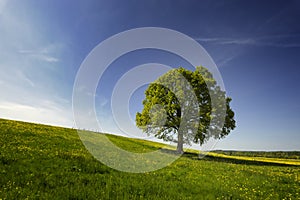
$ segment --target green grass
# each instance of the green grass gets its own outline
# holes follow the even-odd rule
[[[210,152],[209,151],[208,156],[217,158],[218,159],[232,160],[234,163],[234,160],[237,164],[237,162],[244,163],[250,163],[254,164],[255,163],[259,164],[260,163],[266,165],[270,164],[273,165],[282,165],[280,166],[288,165],[299,166],[300,168],[300,161],[299,159],[295,159],[277,158],[262,157],[252,156],[235,156],[220,154],[212,152]]]
[[[259,157],[273,158],[290,159],[299,159],[300,161],[300,151],[231,151],[215,150],[214,152],[216,153],[228,155],[237,156],[242,156]]]
[[[160,170],[148,173],[136,174],[121,172],[110,168],[100,163],[87,151],[79,138],[76,130],[0,119],[0,199],[135,199],[299,199],[300,193],[300,167],[291,163],[278,163],[276,159],[271,162],[260,160],[247,159],[235,155],[234,158],[223,156],[219,154],[211,154],[202,159],[198,159],[198,155],[191,151],[187,153],[172,164]],[[111,140],[119,146],[134,152],[147,152],[161,148],[161,144],[147,141],[131,139],[108,135]]]

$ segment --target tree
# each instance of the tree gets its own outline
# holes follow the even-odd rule
[[[234,113],[230,107],[231,98],[225,96],[225,92],[220,88],[210,72],[205,68],[200,66],[194,71],[190,71],[181,67],[177,69],[173,69],[160,77],[155,82],[151,83],[145,92],[145,98],[143,102],[144,107],[141,113],[136,113],[136,125],[141,129],[148,134],[153,134],[157,137],[166,141],[172,141],[177,143],[177,153],[183,153],[183,144],[191,144],[191,142],[197,143],[201,145],[208,141],[212,137],[216,139],[222,138],[229,134],[235,127]]]

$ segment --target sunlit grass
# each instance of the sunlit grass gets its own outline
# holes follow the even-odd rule
[[[270,163],[284,164],[289,165],[295,165],[300,166],[300,160],[298,159],[290,159],[272,158],[257,157],[243,156],[235,156],[225,155],[217,153],[209,152],[208,155],[216,157],[225,158],[236,159],[238,160],[253,161],[263,162]]]
[[[298,199],[300,192],[300,169],[298,160],[288,160],[284,159],[251,157],[240,157],[236,156],[230,157],[218,154],[210,153],[201,160],[195,151],[190,151],[170,165],[160,170],[148,173],[134,174],[116,171],[100,163],[87,151],[79,138],[76,130],[4,120],[0,120],[0,199],[113,199]],[[110,135],[109,138],[120,147],[133,152],[149,152],[163,147],[165,145],[148,141],[131,139]]]

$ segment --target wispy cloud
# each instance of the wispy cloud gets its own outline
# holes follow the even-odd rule
[[[199,37],[194,39],[198,41],[200,42],[204,42],[216,44],[221,45],[238,45],[257,46],[276,47],[287,48],[300,47],[300,35],[290,35],[286,34],[288,35],[275,35],[265,36],[250,38],[221,38],[217,37],[211,38],[207,38]]]
[[[254,45],[258,42],[256,40],[248,38],[249,39],[226,39],[222,41],[219,41],[220,44],[229,45],[235,45],[233,44],[238,45]]]
[[[53,56],[51,56],[49,52],[43,50],[37,51],[39,50],[19,50],[19,53],[25,55],[26,55],[39,60],[51,63],[54,62],[58,62],[59,60],[59,59]]]
[[[222,41],[227,39],[224,38],[219,38],[217,37],[213,38],[209,38],[199,37],[194,39],[200,42],[217,42]]]
[[[35,58],[39,60],[51,63],[55,62],[59,62],[59,59],[52,56],[47,55],[43,54],[33,54],[31,55],[34,59]]]
[[[22,103],[0,101],[0,118],[6,118],[16,120],[20,120],[24,121],[41,123],[45,124],[54,125],[58,125],[66,127],[73,127],[74,125],[73,120],[71,114],[71,110],[62,107],[54,102],[46,101],[39,105],[34,105],[34,106]]]
[[[236,55],[230,56],[221,60],[217,63],[218,67],[222,67],[226,65],[238,56],[238,54],[234,54]]]
[[[0,71],[0,89],[1,93],[0,106],[0,117],[19,120],[65,126],[73,126],[72,110],[69,96],[61,92],[64,82],[57,78],[57,76],[62,68],[58,67],[64,62],[60,59],[64,46],[61,42],[53,43],[39,28],[41,27],[40,22],[31,16],[23,13],[31,12],[30,8],[23,8],[19,2],[7,1],[7,4],[17,4],[15,5],[4,6],[6,1],[0,0]],[[28,9],[26,12],[22,9]]]
[[[35,85],[33,81],[29,79],[27,75],[22,71],[20,70],[16,70],[16,75],[19,80],[22,81],[22,80],[26,83],[27,83],[32,87],[36,86]]]
[[[103,96],[100,96],[98,102],[99,100],[99,105],[102,107],[106,106],[108,103],[108,99]]]
[[[199,37],[201,38],[196,38],[194,39],[200,42],[206,42],[210,43],[221,44],[225,45],[230,44],[245,45],[254,44],[255,42],[255,40],[251,39],[247,38],[249,39],[245,39],[229,38],[221,38],[217,37],[213,38],[203,38]]]

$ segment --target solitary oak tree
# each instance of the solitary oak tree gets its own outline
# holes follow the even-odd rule
[[[172,69],[152,83],[149,86],[145,92],[145,98],[143,102],[144,107],[141,113],[136,113],[136,125],[141,129],[148,134],[153,134],[157,137],[166,141],[171,141],[177,143],[177,153],[183,153],[183,144],[191,144],[191,142],[197,143],[201,145],[208,141],[212,137],[216,139],[222,138],[229,134],[235,127],[234,113],[229,105],[231,98],[227,97],[211,74],[206,68],[200,66],[194,71],[190,71],[184,68]]]

